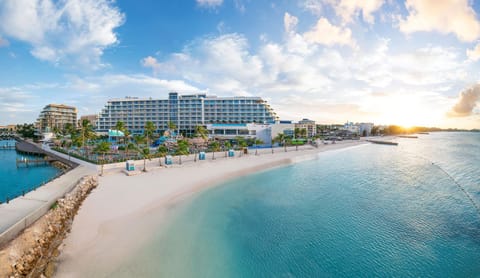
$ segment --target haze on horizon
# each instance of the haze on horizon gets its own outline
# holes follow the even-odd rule
[[[50,102],[77,106],[80,115],[99,113],[108,99],[128,96],[166,98],[170,91],[185,93],[203,92],[217,96],[254,95],[266,99],[282,119],[295,120],[310,118],[320,123],[369,122],[388,124],[466,128],[480,128],[480,2],[464,0],[369,0],[365,1],[331,0],[256,1],[242,0],[216,0],[142,1],[142,5],[126,0],[0,0],[0,125],[35,121],[41,109]]]

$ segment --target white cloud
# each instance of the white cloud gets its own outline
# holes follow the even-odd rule
[[[409,13],[406,18],[399,18],[399,30],[407,34],[420,31],[436,31],[445,34],[451,33],[456,35],[459,40],[469,42],[480,38],[480,23],[474,10],[470,5],[469,0],[408,0],[404,3]]]
[[[333,25],[325,18],[320,18],[312,29],[303,35],[306,41],[316,43],[323,44],[329,46],[337,44],[342,45],[347,45],[353,48],[357,47],[352,35],[351,29],[347,28],[338,27]]]
[[[479,43],[472,49],[467,49],[466,53],[468,58],[471,60],[476,61],[478,61],[480,58],[480,43]]]
[[[353,21],[355,17],[358,17],[361,13],[363,21],[373,24],[375,20],[373,13],[380,9],[384,3],[384,0],[365,0],[361,1],[353,0],[303,0],[302,5],[305,9],[310,11],[316,15],[320,15],[323,9],[323,5],[328,5],[333,8],[337,16],[341,18],[344,24],[349,23]]]
[[[351,0],[329,0],[330,5],[333,7],[337,15],[341,17],[344,23],[348,23],[353,21],[353,17],[357,17],[361,13],[363,20],[368,23],[373,24],[375,20],[373,13],[382,7],[384,0],[365,0],[361,1]]]
[[[323,3],[319,0],[304,0],[300,2],[302,7],[307,10],[318,16],[321,15],[323,8]]]
[[[51,0],[5,0],[0,3],[0,32],[11,38],[26,42],[32,46],[31,54],[37,58],[55,63],[70,64],[72,63],[95,68],[101,66],[100,58],[106,48],[119,42],[114,29],[123,24],[125,16],[114,6],[112,1],[106,0],[67,0],[55,2]]]
[[[477,104],[480,100],[480,84],[477,84],[463,91],[459,95],[459,97],[457,102],[452,108],[447,115],[450,117],[466,117],[472,115]]]
[[[284,24],[285,32],[288,33],[296,32],[296,27],[298,23],[298,18],[289,14],[290,13],[285,13],[284,18]]]
[[[218,95],[258,95],[268,100],[281,117],[296,120],[303,116],[326,122],[349,120],[368,121],[379,120],[385,114],[384,123],[391,123],[400,117],[402,109],[408,111],[412,121],[416,118],[422,119],[422,123],[435,125],[435,117],[442,117],[451,108],[451,101],[445,96],[469,80],[469,72],[459,49],[430,46],[409,51],[390,51],[389,39],[379,39],[373,48],[351,51],[347,48],[324,47],[320,44],[307,42],[304,36],[294,31],[297,20],[292,15],[284,16],[285,29],[292,32],[286,34],[282,43],[271,42],[266,37],[256,49],[252,49],[244,35],[226,34],[213,37],[204,37],[193,41],[185,46],[183,50],[161,60],[145,59],[145,63],[151,65],[160,65],[157,76],[166,76],[192,84]],[[422,104],[429,109],[421,110]],[[377,97],[380,91],[383,97]]]
[[[155,73],[160,69],[160,65],[157,60],[157,59],[151,56],[149,56],[141,60],[141,63],[143,67],[152,68],[153,72]]]
[[[222,5],[223,1],[224,0],[196,0],[196,1],[199,6],[210,7],[216,7]]]

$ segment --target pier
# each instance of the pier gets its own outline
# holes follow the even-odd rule
[[[369,142],[376,144],[391,145],[395,145],[395,146],[399,144],[396,142],[389,141],[375,140],[366,140]]]
[[[419,136],[409,135],[400,135],[397,137],[404,138],[417,139],[418,137]]]
[[[17,168],[23,166],[28,167],[37,166],[41,166],[48,165],[49,163],[49,159],[45,158],[25,158],[27,157],[19,159],[17,157],[16,162],[16,166]]]

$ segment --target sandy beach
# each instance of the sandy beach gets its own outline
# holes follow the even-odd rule
[[[336,144],[322,145],[316,148],[310,146],[300,148],[297,152],[293,146],[286,152],[281,148],[276,148],[273,155],[270,149],[259,150],[259,155],[255,155],[254,151],[240,157],[227,158],[222,151],[215,154],[217,159],[212,160],[212,153],[207,153],[207,160],[193,162],[193,156],[183,158],[183,164],[166,167],[160,167],[157,159],[150,161],[147,165],[148,172],[132,176],[126,176],[120,168],[108,170],[100,180],[100,186],[85,200],[74,221],[71,232],[65,241],[58,262],[57,277],[107,277],[134,252],[145,244],[158,230],[165,218],[166,213],[176,205],[200,191],[228,180],[255,172],[315,158],[322,152],[356,146],[367,143],[361,139],[360,141],[343,141]],[[137,162],[137,167],[143,168],[143,163]]]

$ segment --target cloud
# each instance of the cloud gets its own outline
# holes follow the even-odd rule
[[[148,68],[152,68],[153,72],[155,73],[159,70],[160,66],[160,65],[157,60],[157,59],[151,56],[149,56],[141,60],[141,62],[142,66]]]
[[[0,32],[11,38],[25,42],[31,45],[31,54],[36,58],[58,64],[73,64],[95,68],[102,67],[100,59],[105,49],[118,43],[118,39],[114,30],[124,23],[124,16],[117,7],[113,6],[114,1],[104,0],[66,0],[62,1],[42,0],[7,0],[0,2]]]
[[[399,28],[401,32],[408,34],[420,31],[436,31],[443,34],[447,34],[451,33],[456,35],[459,40],[469,42],[476,40],[480,37],[480,23],[476,15],[475,11],[470,5],[469,0],[408,0],[404,3],[409,13],[406,18],[401,17],[399,20]]]
[[[304,38],[309,42],[317,43],[325,45],[330,46],[337,44],[342,45],[347,45],[355,49],[356,44],[352,36],[352,31],[348,28],[343,28],[332,25],[326,18],[320,18],[317,22],[315,26],[309,31],[303,34]]]
[[[223,1],[224,0],[196,0],[196,1],[199,6],[208,7],[216,7],[222,5]]]
[[[472,49],[467,49],[466,53],[468,58],[471,60],[476,61],[478,61],[480,58],[480,43],[479,43]]]
[[[361,13],[363,21],[373,24],[375,21],[373,14],[374,13],[381,8],[384,3],[384,0],[365,0],[361,1],[343,0],[303,0],[302,5],[305,9],[310,11],[316,15],[320,15],[323,9],[323,5],[328,5],[333,8],[337,16],[339,16],[344,24],[349,23],[353,21],[354,17],[358,17]]]
[[[296,32],[296,27],[298,23],[298,18],[289,14],[290,13],[285,13],[284,16],[284,28],[286,33],[291,33]]]
[[[4,47],[9,46],[9,41],[5,39],[0,36],[0,47]]]
[[[459,94],[459,98],[457,102],[447,114],[450,117],[466,117],[472,115],[475,108],[477,104],[480,99],[480,83],[465,90]]]
[[[363,20],[368,23],[373,24],[375,20],[373,13],[382,7],[384,0],[366,0],[362,1],[340,0],[332,0],[328,1],[335,11],[337,15],[341,17],[344,23],[348,23],[353,21],[353,17],[357,16],[361,13]]]

